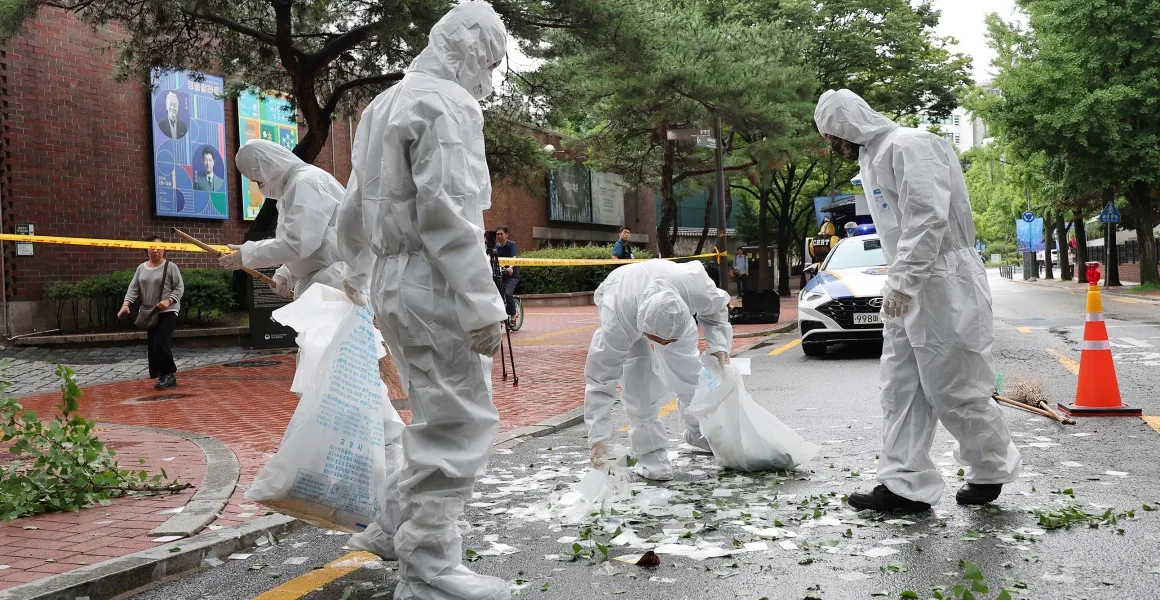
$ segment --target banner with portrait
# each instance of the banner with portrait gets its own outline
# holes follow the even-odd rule
[[[296,120],[296,112],[292,109],[290,101],[283,95],[275,93],[271,94],[259,94],[251,90],[247,90],[239,96],[237,103],[240,135],[239,140],[242,145],[251,140],[260,139],[275,142],[292,151],[298,143],[298,128]],[[264,201],[264,197],[256,184],[243,176],[242,181],[242,203],[244,220],[251,220],[255,219]]]
[[[229,219],[229,191],[225,157],[225,116],[222,78],[189,71],[166,71],[154,69],[151,75],[152,85],[153,152],[155,169],[155,200],[157,216],[217,219]]]

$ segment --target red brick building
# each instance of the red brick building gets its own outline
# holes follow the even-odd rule
[[[0,50],[0,211],[4,233],[16,233],[17,226],[31,225],[37,235],[138,240],[154,234],[171,239],[170,227],[179,227],[204,240],[218,243],[239,242],[250,223],[242,220],[240,177],[232,163],[238,144],[236,103],[226,100],[226,160],[230,198],[230,219],[222,220],[156,217],[154,199],[151,100],[145,81],[114,82],[112,76],[116,50],[108,49],[119,38],[115,27],[95,33],[87,25],[65,12],[46,8]],[[41,244],[35,244],[33,256],[17,256],[14,242],[3,242],[3,331],[10,336],[44,328],[53,319],[42,297],[44,285],[55,280],[74,280],[133,267],[144,259],[144,252]],[[492,210],[485,216],[488,226],[508,225],[521,248],[532,248],[549,243],[615,240],[615,227],[550,224],[543,178],[535,178],[539,183],[529,188],[496,183]],[[334,125],[328,143],[314,163],[345,182],[350,172],[350,140],[358,122],[345,118]],[[638,243],[649,243],[655,220],[651,192],[626,199],[625,215]],[[173,258],[183,267],[213,267],[206,254],[175,254]]]

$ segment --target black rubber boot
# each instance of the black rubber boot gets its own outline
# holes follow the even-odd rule
[[[878,485],[870,493],[854,493],[849,495],[848,502],[851,507],[860,510],[872,510],[884,512],[895,512],[916,513],[930,510],[930,504],[907,499],[892,492],[883,485]]]
[[[1001,493],[1003,484],[979,484],[969,483],[960,488],[956,495],[956,501],[961,505],[983,505],[991,502],[997,499]]]

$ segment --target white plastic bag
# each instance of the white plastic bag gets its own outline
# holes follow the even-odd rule
[[[308,364],[313,376],[299,382],[302,396],[276,454],[267,463],[245,494],[246,499],[315,525],[353,533],[363,531],[373,519],[379,492],[386,477],[385,446],[400,435],[403,425],[388,398],[386,386],[380,379],[377,361],[381,351],[369,308],[356,306],[346,301],[343,313],[334,304],[299,321],[301,336],[314,345],[325,339],[332,322],[338,322],[324,347],[307,349],[316,352],[298,365],[301,372]],[[315,284],[302,299],[315,295],[297,308],[301,317],[311,302],[323,302],[337,290]]]
[[[703,354],[698,389],[688,411],[699,420],[701,431],[721,465],[735,470],[750,472],[778,469],[789,470],[813,458],[820,447],[807,441],[754,401],[744,388],[740,372],[733,364],[722,368],[716,358]]]

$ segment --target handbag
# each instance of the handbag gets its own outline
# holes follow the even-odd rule
[[[169,261],[166,260],[163,270],[160,292],[158,298],[151,304],[147,305],[143,303],[140,307],[135,321],[135,325],[140,328],[145,329],[151,328],[157,324],[159,317],[160,310],[155,306],[164,298],[165,287],[167,280],[167,276]]]

